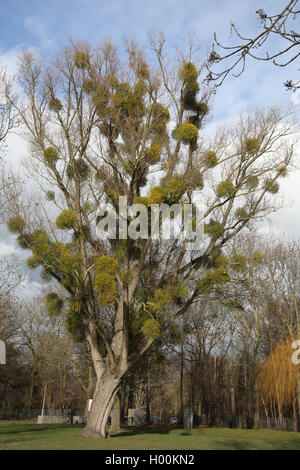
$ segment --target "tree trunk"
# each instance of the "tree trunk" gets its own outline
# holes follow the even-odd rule
[[[117,394],[111,413],[111,425],[110,430],[115,432],[119,432],[120,430],[120,400],[118,395]]]
[[[120,422],[123,426],[125,422],[125,408],[126,394],[126,390],[127,384],[125,376],[122,381],[121,389],[120,408]]]
[[[179,418],[182,423],[183,421],[183,411],[184,407],[183,398],[183,385],[184,365],[184,356],[183,343],[181,346],[181,351],[180,374],[180,385],[179,398],[180,402],[179,409]]]
[[[147,378],[146,397],[146,422],[148,425],[151,424],[151,415],[150,396],[150,376],[149,365],[148,363]]]
[[[254,429],[259,429],[260,425],[260,407],[258,387],[257,380],[257,374],[255,374],[254,383],[254,423],[253,425]]]
[[[115,376],[107,370],[97,382],[90,414],[89,412],[88,423],[82,434],[88,437],[97,437],[106,438],[108,435],[107,422],[119,387],[122,380],[123,374]]]
[[[296,391],[297,396],[298,412],[298,418],[297,429],[299,433],[300,431],[300,373],[298,369],[297,374]]]
[[[234,379],[233,366],[234,354],[233,345],[232,334],[232,330],[230,330],[230,350],[229,367],[229,371],[230,391],[231,415],[232,417],[232,427],[236,429],[236,414],[235,395],[235,388]]]
[[[127,410],[126,414],[128,415],[128,410],[130,409],[134,409],[135,407],[135,374],[132,374],[130,377],[128,382],[129,384],[128,398],[127,405]]]
[[[85,416],[88,416],[89,412],[89,402],[91,398],[92,400],[93,394],[93,369],[91,363],[89,366],[89,373],[88,386],[86,390],[86,401]]]

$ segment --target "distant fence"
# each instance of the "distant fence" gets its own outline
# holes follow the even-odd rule
[[[0,408],[0,420],[15,420],[13,419],[19,420],[36,419],[41,413],[41,409],[36,409],[4,408]],[[62,417],[66,415],[66,411],[59,409],[55,409],[50,411],[45,409],[43,414],[47,416],[53,415]],[[75,416],[80,416],[84,414],[82,409],[75,410]]]
[[[202,415],[203,416],[194,416],[194,425],[204,425],[210,427],[223,427],[230,428],[235,427],[241,429],[248,429],[253,427],[251,422],[244,416],[237,416],[234,424],[232,417],[228,416],[221,418]],[[287,418],[285,417],[280,420],[278,417],[260,417],[260,428],[263,429],[279,430],[286,431],[297,431],[297,420],[292,418]]]
[[[237,416],[234,424],[231,416],[226,416],[222,418],[203,415],[199,416],[194,414],[194,426],[198,426],[201,425],[209,427],[230,428],[235,427],[241,429],[248,429],[252,427],[252,423],[244,416]],[[262,416],[260,419],[260,429],[266,429],[288,431],[297,431],[297,419],[283,417],[281,420],[277,417],[268,417]],[[0,420],[19,420],[36,419],[41,413],[41,409],[9,408],[0,408]],[[65,417],[66,412],[60,409],[50,410],[43,411],[46,416],[52,415]],[[81,416],[84,414],[82,409],[75,409],[75,416]]]

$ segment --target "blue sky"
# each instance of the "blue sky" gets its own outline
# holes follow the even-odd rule
[[[163,31],[171,47],[185,42],[190,32],[194,34],[195,42],[202,45],[204,56],[213,40],[213,33],[217,32],[218,38],[227,45],[235,40],[230,34],[230,22],[235,23],[243,34],[252,37],[256,35],[261,26],[255,13],[258,8],[262,8],[268,13],[272,14],[280,12],[286,4],[287,0],[146,0],[11,0],[1,0],[0,17],[0,63],[7,65],[8,71],[14,72],[18,54],[22,48],[34,48],[43,55],[50,56],[57,52],[69,36],[99,44],[104,37],[109,37],[119,46],[125,38],[135,37],[141,45],[146,44],[148,31]],[[287,68],[274,67],[271,63],[249,60],[246,72],[239,78],[228,77],[216,94],[212,116],[217,123],[225,119],[235,116],[238,112],[279,103],[294,103],[299,111],[300,97],[287,92],[282,84],[288,79],[299,80],[299,61],[292,64]],[[273,218],[275,229],[299,238],[300,229],[299,172],[294,174],[286,181],[286,193],[290,201],[294,201],[294,205]],[[15,136],[10,136],[8,140],[8,156],[11,161],[20,161],[24,151],[24,142]],[[0,256],[7,252],[17,250],[13,241],[3,229],[0,245]],[[273,40],[269,45],[270,51],[280,48],[280,44]],[[295,25],[294,29],[299,31],[299,26]]]
[[[269,13],[280,12],[287,0],[259,0],[251,1],[229,0],[115,0],[54,0],[50,1],[40,0],[2,0],[0,12],[0,61],[12,60],[20,49],[33,47],[45,55],[53,55],[69,36],[96,43],[109,36],[116,44],[121,44],[124,37],[135,36],[141,44],[146,43],[148,31],[164,31],[171,45],[183,44],[189,33],[195,34],[195,41],[203,46],[204,55],[212,41],[214,31],[226,43],[231,42],[230,23],[234,22],[244,34],[252,36],[259,30],[260,24],[255,14],[257,8],[263,8]],[[292,64],[288,70],[277,68],[268,63],[250,60],[245,74],[240,78],[227,80],[215,99],[215,116],[223,118],[249,107],[283,101],[290,99],[282,85],[286,79],[297,79],[297,64]],[[270,46],[271,51],[277,45],[273,40]]]

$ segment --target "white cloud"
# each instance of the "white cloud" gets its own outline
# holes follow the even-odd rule
[[[47,32],[45,25],[42,21],[35,16],[29,16],[31,17],[26,17],[24,20],[24,24],[26,28],[30,33],[35,35],[41,42],[42,47],[43,46],[51,46],[54,42],[53,38],[49,38]]]
[[[18,254],[18,250],[15,244],[7,243],[6,242],[0,241],[0,258],[1,258]]]
[[[30,280],[29,278],[26,278],[17,289],[17,292],[20,297],[24,299],[29,298],[38,293],[42,290],[45,285],[40,282]]]
[[[18,62],[18,56],[20,52],[20,48],[21,47],[17,46],[5,52],[1,53],[1,50],[0,53],[0,66],[4,67],[9,77],[10,76],[11,77],[16,74],[17,70]]]

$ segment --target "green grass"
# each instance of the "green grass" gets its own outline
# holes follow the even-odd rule
[[[111,439],[103,440],[83,437],[80,433],[82,427],[78,426],[71,427],[54,425],[52,426],[38,425],[34,423],[1,421],[0,426],[0,450],[7,450],[100,450],[138,450],[142,449],[173,450],[259,450],[300,450],[300,433],[292,432],[283,432],[263,430],[213,429],[200,428],[188,432],[183,429],[177,429],[169,427],[156,427],[152,426],[140,428],[134,427],[122,429],[120,433],[113,435]]]

